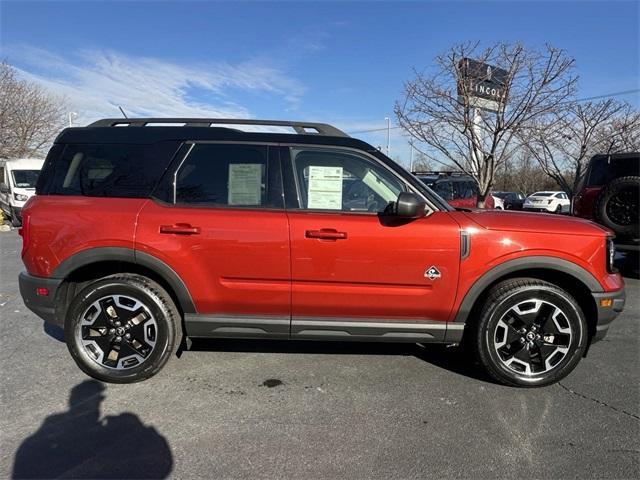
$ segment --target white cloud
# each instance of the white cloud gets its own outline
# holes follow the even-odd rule
[[[282,71],[258,61],[235,64],[224,63],[184,64],[148,57],[137,58],[111,51],[82,51],[72,57],[57,55],[43,49],[22,46],[6,49],[4,53],[25,78],[36,81],[52,92],[65,97],[71,109],[78,113],[78,123],[83,124],[99,118],[120,116],[117,106],[121,105],[129,116],[251,118],[251,110],[237,101],[240,94],[259,94],[274,97],[288,108],[295,108],[305,90],[299,81],[288,76]]]

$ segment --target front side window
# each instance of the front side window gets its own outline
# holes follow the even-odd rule
[[[175,179],[175,203],[181,204],[206,205],[210,206],[259,208],[263,207],[282,208],[282,192],[279,173],[274,167],[274,172],[269,172],[268,151],[267,146],[214,144],[196,144],[178,170]]]
[[[291,155],[300,195],[301,208],[316,210],[333,210],[347,212],[370,212],[381,213],[392,203],[396,201],[399,194],[406,189],[405,185],[389,171],[376,163],[364,157],[344,151],[307,148],[291,148]]]

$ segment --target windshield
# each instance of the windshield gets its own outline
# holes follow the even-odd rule
[[[513,195],[509,192],[493,192],[492,195],[499,198],[504,199]]]
[[[530,196],[547,197],[552,196],[553,194],[553,192],[537,192],[535,193],[534,193]]]
[[[12,171],[14,186],[17,188],[35,188],[40,171],[38,170],[14,170]]]

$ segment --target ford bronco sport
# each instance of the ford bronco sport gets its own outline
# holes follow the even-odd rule
[[[158,372],[176,349],[187,348],[192,337],[463,343],[471,347],[478,361],[495,380],[514,386],[542,386],[558,381],[574,368],[591,343],[602,338],[624,304],[623,280],[613,267],[612,232],[589,221],[543,214],[453,209],[425,185],[374,148],[326,124],[205,119],[117,119],[62,131],[50,151],[37,184],[37,193],[23,209],[23,260],[27,270],[19,275],[20,289],[25,304],[43,319],[63,327],[69,351],[81,370],[103,381],[125,383],[143,380]],[[242,126],[280,128],[279,132],[241,131]]]

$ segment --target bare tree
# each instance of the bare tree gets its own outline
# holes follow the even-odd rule
[[[575,194],[585,173],[590,158],[596,153],[616,153],[622,151],[637,151],[640,141],[640,116],[630,105],[609,99],[596,102],[576,103],[568,105],[567,110],[560,116],[556,113],[548,116],[537,123],[536,127],[528,130],[523,137],[523,145],[535,158],[545,173],[557,183],[559,187],[571,196]]]
[[[640,152],[640,112],[635,109],[629,104],[625,103],[623,108],[608,122],[597,132],[595,141],[596,145],[601,146],[600,153]]]
[[[19,79],[14,68],[3,61],[0,65],[0,158],[5,158],[42,155],[56,135],[65,125],[65,108],[63,99],[53,96],[35,83]]]
[[[420,150],[430,159],[441,164],[451,164],[475,178],[479,186],[478,206],[482,207],[493,185],[496,170],[512,156],[518,145],[516,134],[524,130],[538,118],[557,110],[575,94],[576,78],[572,72],[574,60],[566,55],[564,51],[548,45],[541,51],[529,50],[519,44],[514,45],[499,43],[481,51],[478,43],[467,43],[455,46],[436,58],[436,66],[432,72],[425,74],[415,71],[415,78],[405,84],[402,100],[396,103],[395,110],[400,125],[413,137],[420,142]],[[472,88],[461,75],[460,60],[470,58],[506,70],[503,103],[496,113],[474,108]]]

